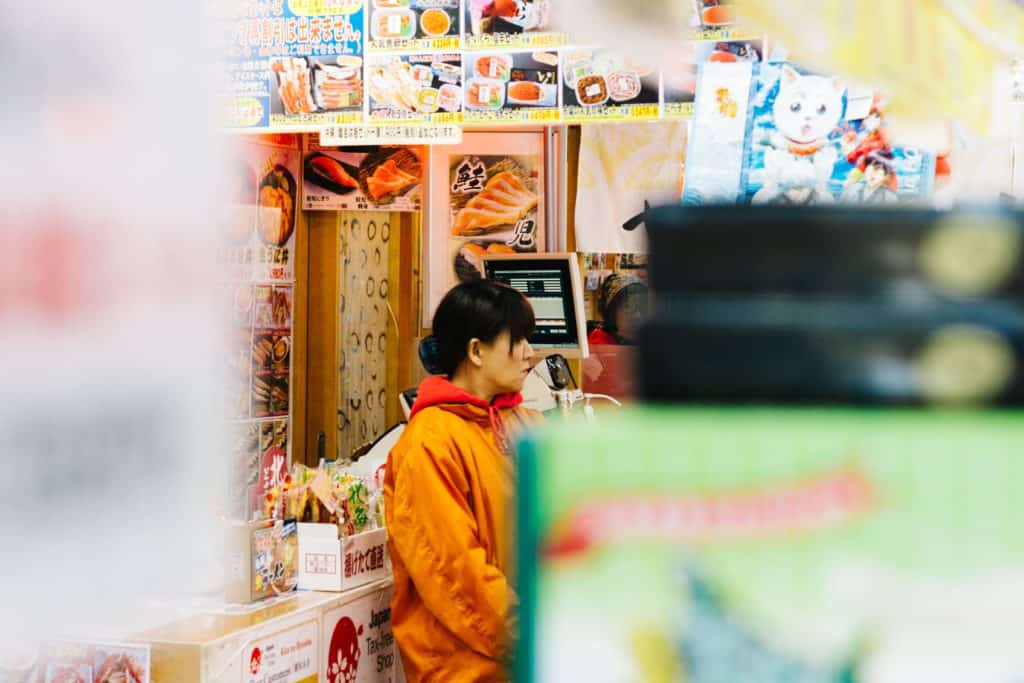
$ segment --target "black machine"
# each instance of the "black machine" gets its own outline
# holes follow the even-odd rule
[[[655,314],[642,331],[638,360],[642,397],[655,402],[760,402],[906,404],[955,403],[1024,404],[1024,223],[1020,215],[997,210],[953,213],[919,209],[732,207],[671,207],[652,210],[646,219],[650,238],[650,270]]]

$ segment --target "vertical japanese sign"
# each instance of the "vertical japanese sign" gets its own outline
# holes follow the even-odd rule
[[[683,43],[678,51],[662,66],[662,117],[667,118],[687,118],[693,115],[697,85],[698,65],[705,63],[747,63],[758,64],[767,58],[766,40],[749,32],[730,29],[720,29],[716,31],[703,31],[696,34],[700,40]]]
[[[261,513],[263,492],[283,479],[289,466],[292,330],[295,235],[301,172],[301,151],[294,146],[248,143],[236,147],[235,169],[225,247],[221,259],[226,287],[226,304],[231,323],[226,347],[227,363],[225,385],[230,417],[234,420],[230,465],[229,514],[246,520]]]
[[[708,63],[700,66],[700,86],[698,90],[694,116],[695,124],[699,133],[690,137],[687,158],[687,172],[684,190],[684,202],[693,204],[724,203],[735,202],[741,187],[747,126],[747,115],[753,71],[751,64],[720,64]]]
[[[235,1],[225,24],[227,28],[227,126],[237,128],[283,128],[313,125],[357,123],[363,118],[363,0],[263,0],[256,2]]]

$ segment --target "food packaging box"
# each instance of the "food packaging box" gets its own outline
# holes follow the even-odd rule
[[[293,591],[297,586],[298,562],[297,526],[294,520],[242,523],[229,528],[226,541],[225,580],[225,598],[228,603],[249,604],[269,597],[273,594],[283,594]]]
[[[335,592],[350,590],[389,577],[391,570],[387,547],[386,529],[378,529],[340,539],[337,524],[312,524],[300,523],[298,527],[299,553],[299,589]]]

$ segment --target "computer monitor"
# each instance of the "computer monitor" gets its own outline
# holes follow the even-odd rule
[[[557,352],[569,358],[586,358],[590,354],[587,341],[581,278],[575,253],[542,254],[484,255],[483,260],[484,273],[487,279],[510,286],[523,293],[532,305],[536,319],[536,331],[529,340],[534,349],[544,352]]]

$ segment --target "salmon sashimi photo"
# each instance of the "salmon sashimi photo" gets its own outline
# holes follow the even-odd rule
[[[497,174],[489,180],[481,192],[467,202],[465,206],[455,214],[451,233],[455,235],[474,234],[502,226],[512,226],[537,206],[539,197],[529,190],[521,179],[512,172],[505,171]]]
[[[315,154],[306,160],[305,176],[308,181],[338,194],[346,194],[358,188],[358,183],[354,176],[357,172],[354,167],[348,166],[334,158],[323,154]]]
[[[394,160],[389,160],[379,166],[367,180],[367,187],[372,198],[376,201],[390,194],[396,194],[414,184],[418,181],[418,177],[409,173],[402,171]]]

